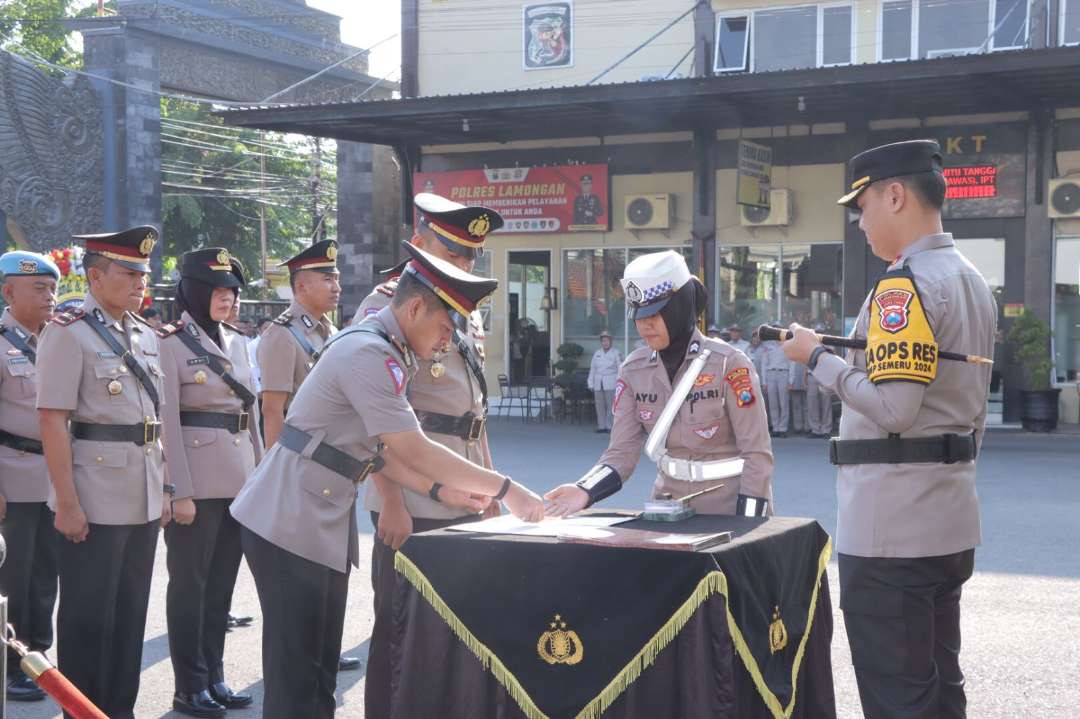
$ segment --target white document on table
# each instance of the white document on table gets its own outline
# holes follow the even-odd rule
[[[510,514],[506,514],[477,522],[463,523],[446,528],[453,531],[492,534],[553,537],[577,534],[592,536],[598,529],[614,526],[631,520],[636,517],[628,516],[605,517],[599,516],[584,516],[564,518],[547,517],[536,523],[525,522]]]

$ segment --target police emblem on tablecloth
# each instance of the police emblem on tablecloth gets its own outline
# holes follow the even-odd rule
[[[385,361],[385,365],[393,383],[395,394],[401,394],[405,386],[406,380],[405,372],[397,362],[393,358],[389,358]]]
[[[913,293],[903,289],[895,288],[890,288],[875,296],[874,301],[880,311],[880,328],[887,332],[892,333],[899,332],[908,326],[909,318],[909,309],[914,297]]]
[[[753,382],[750,373],[750,369],[746,367],[740,367],[731,371],[725,376],[725,380],[730,386],[735,396],[736,402],[738,407],[742,408],[753,404],[755,400],[755,396],[753,390]]]
[[[770,653],[774,654],[782,650],[787,646],[788,636],[786,628],[782,619],[781,619],[778,606],[774,606],[773,620],[769,627],[769,639]]]
[[[553,621],[549,625],[549,629],[541,634],[537,644],[537,650],[540,658],[551,665],[560,664],[575,665],[582,661],[584,652],[582,643],[578,635],[572,630],[567,631],[567,623],[561,619],[561,615],[556,614]]]

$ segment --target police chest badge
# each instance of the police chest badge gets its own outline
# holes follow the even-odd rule
[[[692,430],[695,434],[703,439],[711,439],[715,436],[720,426],[719,422],[704,428],[699,428]]]
[[[395,394],[400,395],[405,388],[406,380],[406,376],[404,371],[394,358],[386,358],[385,365],[393,384]]]
[[[938,348],[911,271],[906,268],[883,275],[876,285],[869,306],[869,317],[865,358],[867,374],[872,382],[905,381],[928,384],[936,377]]]
[[[753,390],[753,383],[749,368],[745,367],[740,367],[732,370],[725,376],[725,380],[732,389],[735,397],[737,406],[740,408],[752,405],[755,401],[755,396]]]
[[[541,659],[551,665],[559,664],[576,665],[582,661],[584,652],[582,642],[574,630],[567,631],[567,623],[561,619],[561,615],[556,614],[553,621],[549,625],[549,629],[541,634],[537,644],[537,651]]]

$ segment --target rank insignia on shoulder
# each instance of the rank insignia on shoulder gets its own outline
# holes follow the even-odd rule
[[[406,376],[404,371],[394,358],[386,358],[385,365],[392,381],[394,388],[395,394],[400,395],[405,388],[406,380]]]
[[[691,342],[688,349],[688,354],[698,354],[700,351],[700,344],[697,340]]]
[[[732,370],[725,377],[725,381],[730,385],[735,396],[737,406],[741,408],[752,405],[755,401],[755,396],[753,390],[753,384],[749,368],[745,367],[740,367]]]
[[[79,308],[65,312],[59,313],[53,317],[51,321],[61,326],[65,326],[69,325],[85,316],[85,312]]]
[[[397,282],[395,281],[390,281],[376,286],[376,291],[388,297],[393,298],[396,290]]]
[[[105,318],[103,312],[98,308],[93,309],[93,315],[96,320],[100,323],[105,324]]]
[[[291,314],[287,310],[273,320],[273,323],[283,326],[287,326],[291,321],[293,319]]]
[[[178,320],[173,323],[164,325],[156,330],[159,337],[163,339],[173,335],[180,331],[186,324],[183,320]]]

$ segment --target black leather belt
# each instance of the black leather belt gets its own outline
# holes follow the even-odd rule
[[[41,441],[36,439],[28,438],[13,434],[0,430],[0,444],[19,451],[43,455],[43,446]]]
[[[362,482],[369,474],[380,471],[385,464],[385,460],[377,454],[364,462],[322,441],[310,456],[311,460],[356,483]],[[311,435],[286,423],[276,441],[285,448],[301,455],[312,439]]]
[[[472,411],[462,416],[456,416],[424,411],[417,411],[416,413],[424,432],[444,434],[458,437],[467,441],[477,441],[482,437],[486,422],[486,418],[476,416]]]
[[[234,434],[248,430],[249,415],[246,411],[238,414],[201,411],[180,411],[179,414],[181,426],[224,429]]]
[[[100,441],[131,442],[139,446],[152,443],[160,437],[161,431],[161,421],[150,420],[130,425],[101,424],[71,421],[71,431],[74,437],[80,439]]]
[[[960,435],[951,433],[937,436],[906,438],[895,435],[882,439],[850,440],[831,439],[830,444],[830,462],[835,465],[923,463],[950,463],[974,461],[977,452],[974,434]]]

